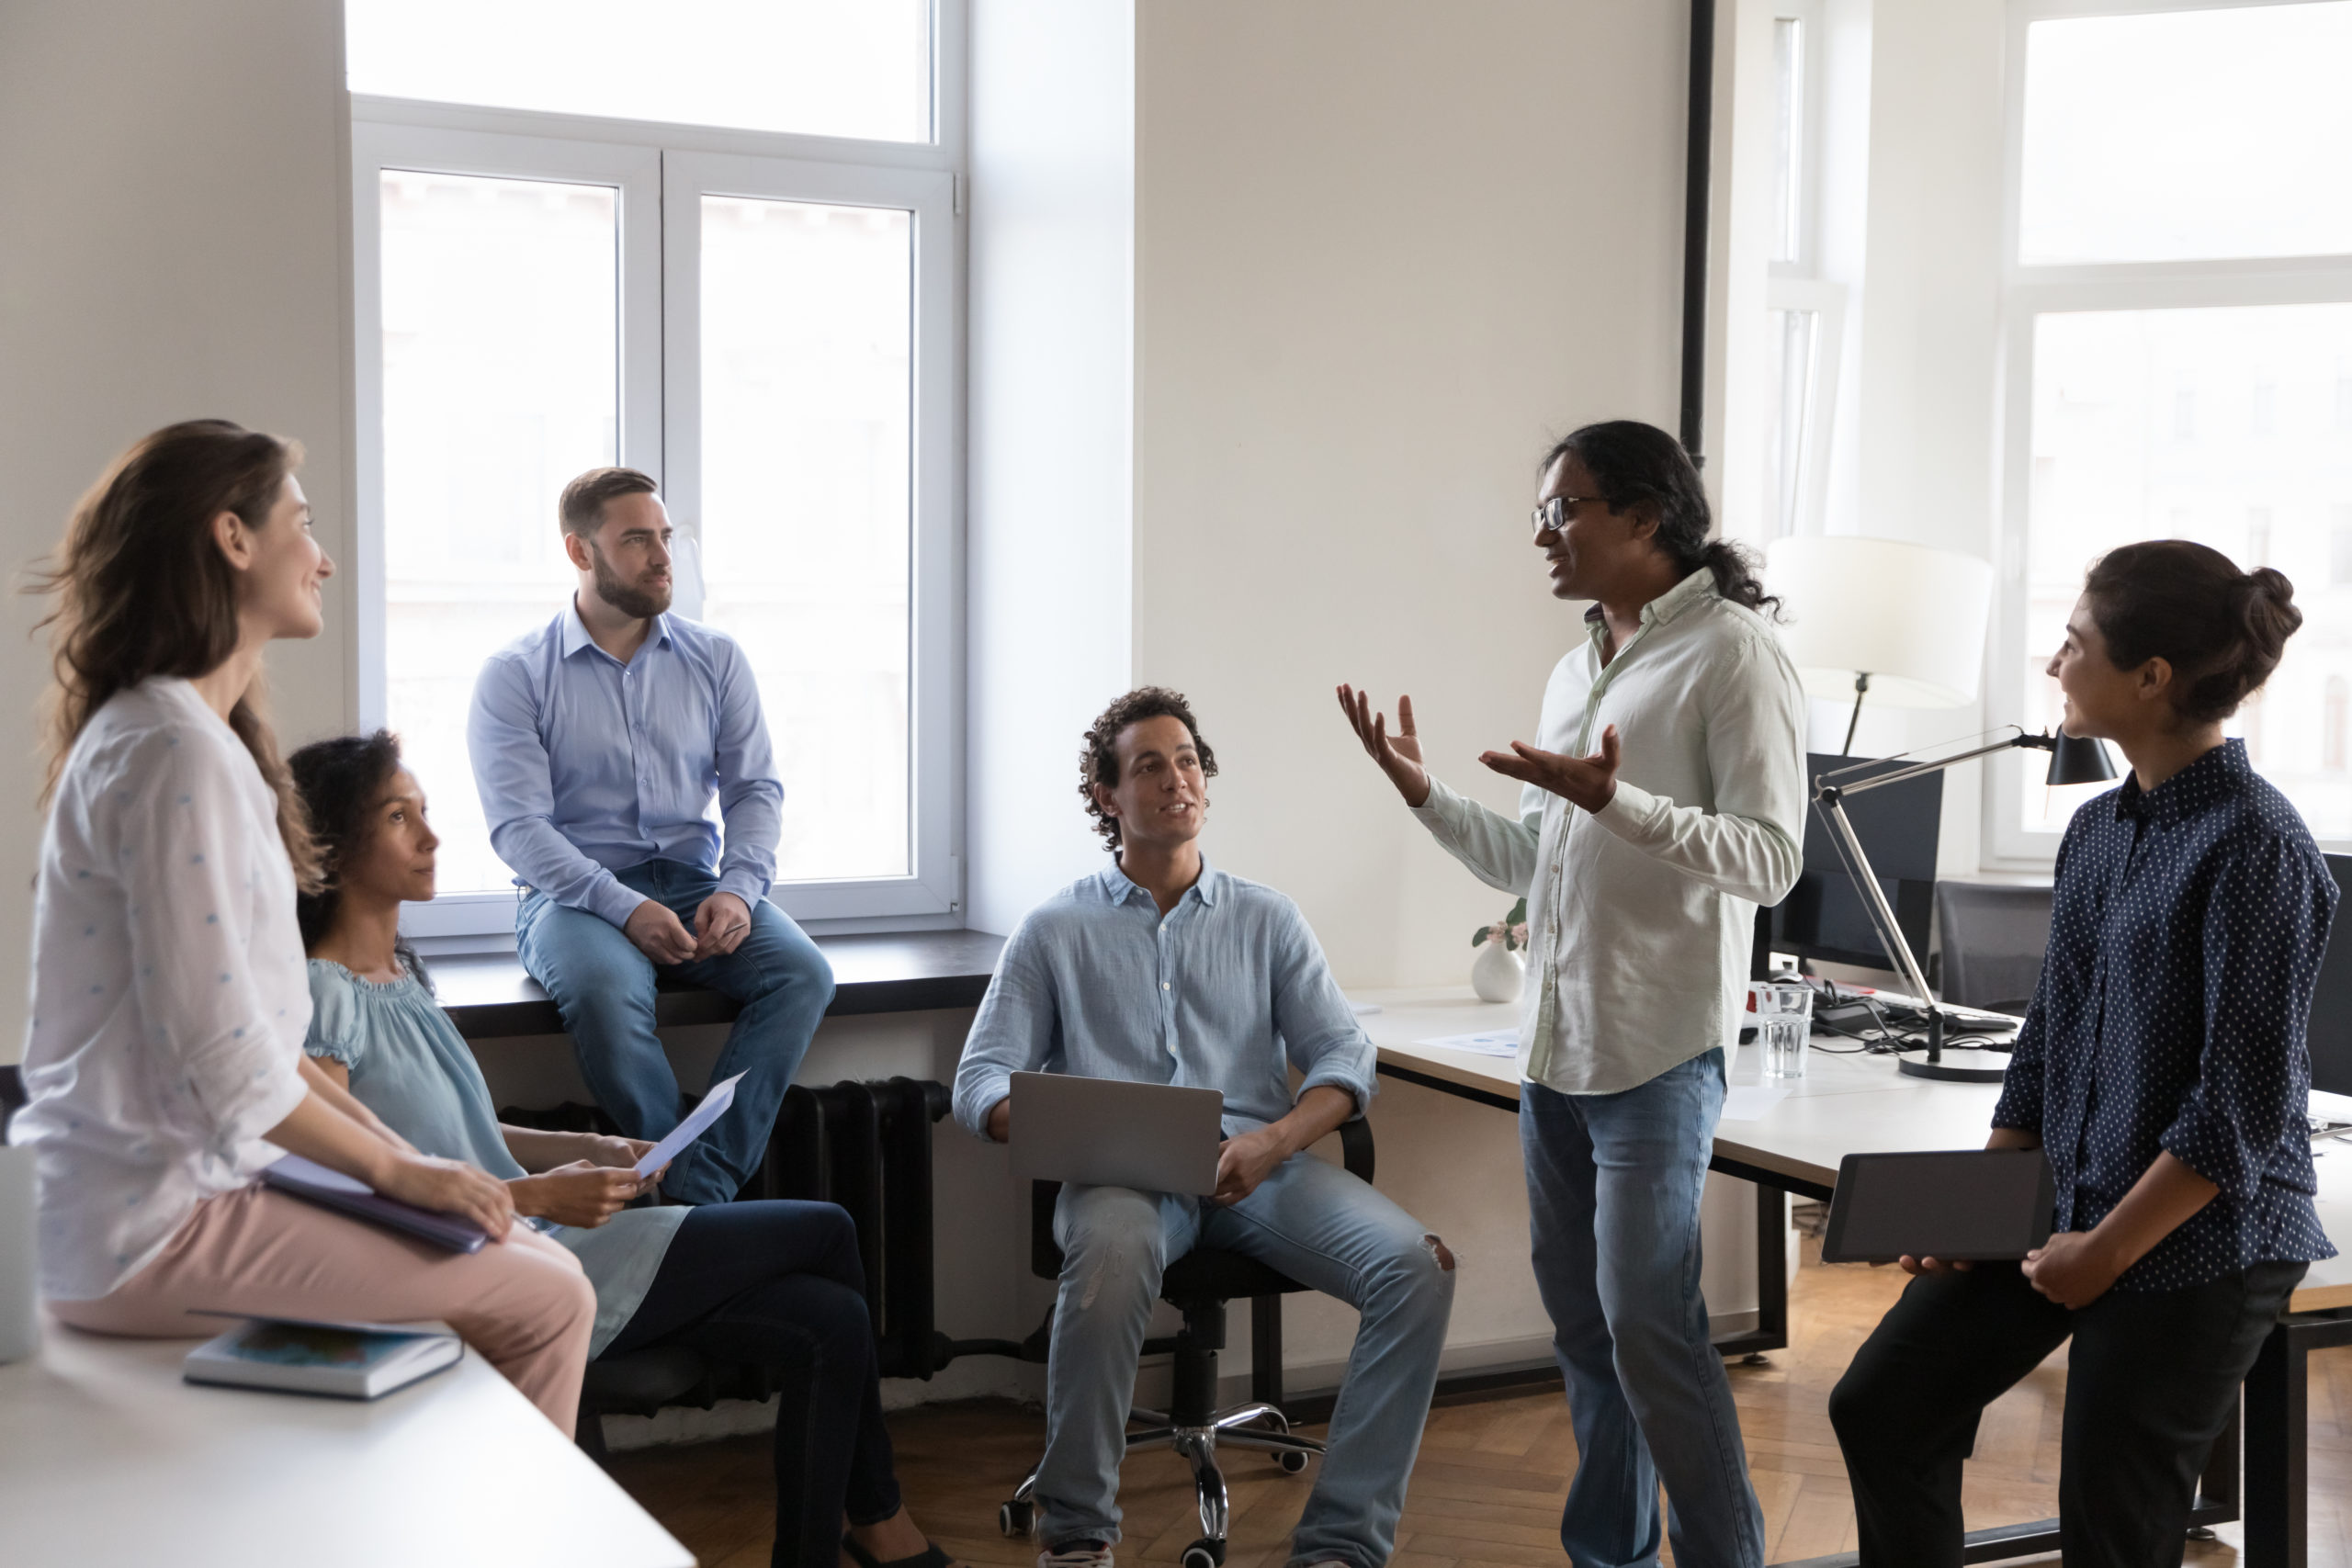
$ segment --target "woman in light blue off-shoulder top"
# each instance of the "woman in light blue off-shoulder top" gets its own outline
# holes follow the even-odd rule
[[[509,1184],[515,1212],[576,1254],[595,1290],[597,1308],[591,1357],[606,1358],[665,1342],[686,1345],[721,1361],[762,1365],[775,1378],[782,1394],[775,1442],[777,1524],[773,1562],[832,1566],[844,1551],[867,1568],[949,1568],[950,1560],[915,1528],[902,1506],[880,1408],[876,1358],[854,1223],[836,1204],[793,1201],[626,1207],[653,1184],[632,1170],[651,1145],[615,1136],[541,1131],[500,1124],[479,1065],[431,993],[420,962],[397,939],[401,904],[433,897],[436,840],[425,821],[422,788],[401,764],[397,740],[382,732],[304,747],[289,762],[321,846],[326,886],[298,905],[315,1007],[306,1051],[368,1108],[423,1151],[475,1165]]]

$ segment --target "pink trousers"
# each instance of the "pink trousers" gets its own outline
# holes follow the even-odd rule
[[[458,1255],[255,1185],[203,1201],[158,1257],[102,1299],[48,1303],[59,1320],[85,1331],[144,1337],[210,1337],[227,1325],[187,1314],[191,1307],[256,1315],[395,1322],[445,1320],[568,1436],[572,1432],[595,1310],[594,1292],[571,1252],[520,1224],[473,1255]]]

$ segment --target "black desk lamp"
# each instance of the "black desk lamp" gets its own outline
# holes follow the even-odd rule
[[[1815,780],[1814,798],[1833,829],[1832,838],[1893,965],[1928,1012],[1928,1045],[1918,1058],[1905,1053],[1897,1060],[1901,1073],[1943,1081],[1999,1083],[2007,1066],[1964,1066],[1945,1062],[1941,1054],[1947,1020],[1900,928],[1841,804],[1845,797],[1902,782],[1999,751],[2020,748],[2046,750],[2053,753],[2044,780],[2050,786],[2109,781],[2119,776],[2102,744],[2095,739],[2070,736],[2019,733],[1994,744],[1937,761],[1918,763],[1849,783],[1838,782],[1880,763],[1872,761],[1821,775]]]

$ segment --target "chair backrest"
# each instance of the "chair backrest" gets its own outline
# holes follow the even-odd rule
[[[1959,1005],[2021,1013],[2037,987],[2051,928],[2052,893],[2049,887],[1939,881],[1936,890],[1936,909],[1941,953],[1942,999]]]

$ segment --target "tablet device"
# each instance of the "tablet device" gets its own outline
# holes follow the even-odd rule
[[[1223,1094],[1212,1089],[1043,1073],[1015,1073],[1011,1076],[1011,1159],[1015,1176],[1070,1183],[1125,1187],[1143,1191],[1206,1196],[1215,1190],[1222,1133]]]
[[[1847,1155],[1841,1163],[1822,1250],[1823,1262],[1889,1262],[1906,1256],[1951,1260],[2017,1260],[2049,1239],[2054,1210],[2054,1180],[2047,1159],[2039,1148]]]

